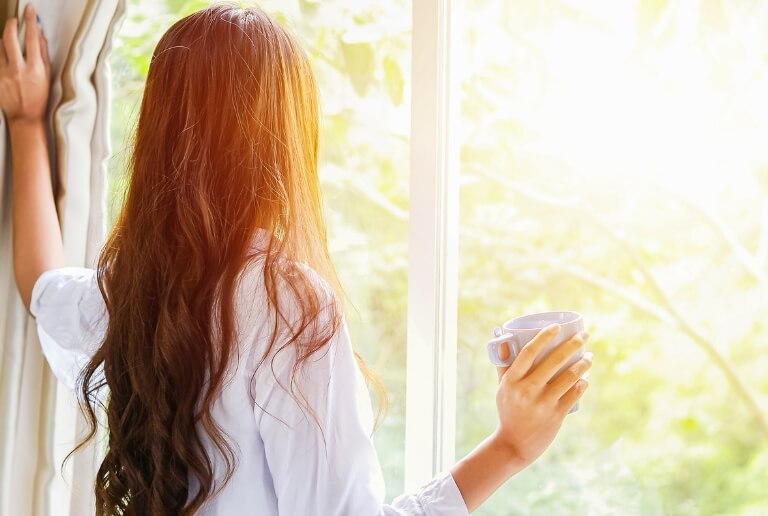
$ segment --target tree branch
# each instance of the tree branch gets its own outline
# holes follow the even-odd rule
[[[378,206],[394,218],[401,221],[408,221],[408,212],[395,204],[385,196],[365,182],[353,180],[349,183],[352,186],[372,203],[377,206]]]
[[[753,415],[763,432],[768,436],[768,420],[757,399],[738,374],[735,365],[717,349],[716,345],[687,322],[665,297],[660,306],[635,293],[597,275],[583,268],[566,263],[553,256],[544,256],[533,247],[525,244],[527,253],[537,254],[541,257],[541,261],[580,280],[585,283],[613,295],[627,304],[673,328],[680,330],[700,346],[720,370]]]
[[[632,292],[583,268],[564,263],[556,257],[546,256],[545,261],[591,285],[610,293],[639,310],[684,333],[707,354],[751,412],[764,433],[768,436],[768,417],[762,409],[757,398],[750,388],[740,377],[734,364],[717,347],[715,343],[696,329],[695,325],[688,321],[676,307],[668,294],[629,242],[607,226],[581,202],[576,199],[564,200],[543,196],[537,193],[532,193],[513,185],[510,190],[539,204],[555,206],[562,210],[570,210],[582,215],[608,235],[630,258],[651,287],[659,301],[660,306]],[[529,252],[535,252],[532,246]]]
[[[764,287],[768,282],[765,272],[761,268],[759,260],[746,249],[730,226],[712,209],[694,200],[678,191],[659,185],[657,185],[690,209],[700,214],[704,220],[728,245],[745,269],[757,280],[761,287]]]

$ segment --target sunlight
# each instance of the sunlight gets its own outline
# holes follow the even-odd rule
[[[619,173],[628,178],[671,181],[672,186],[702,193],[719,189],[714,172],[732,167],[735,159],[745,159],[750,143],[728,128],[728,114],[720,111],[726,100],[708,75],[704,58],[697,46],[685,46],[669,50],[653,57],[651,65],[634,56],[625,55],[617,42],[590,41],[564,30],[561,38],[551,39],[551,76],[543,103],[546,107],[543,131],[547,144],[560,151],[563,159],[584,173],[595,176]],[[664,61],[674,62],[675,69],[664,70]]]
[[[564,20],[555,24],[539,42],[542,62],[546,63],[541,83],[545,86],[537,93],[538,117],[525,123],[535,129],[535,148],[553,156],[575,173],[589,180],[620,176],[627,179],[658,183],[705,198],[717,194],[733,173],[765,158],[763,143],[768,135],[753,113],[766,111],[765,81],[750,77],[726,77],[733,72],[713,57],[699,38],[682,35],[662,45],[642,45],[635,30],[636,22],[623,16],[607,20],[602,30]],[[734,81],[739,81],[744,95],[733,96]]]
[[[591,375],[591,399],[568,423],[538,472],[524,470],[504,492],[492,496],[486,514],[768,514],[763,487],[757,487],[768,456],[764,352],[768,247],[768,87],[765,33],[768,29],[768,3],[719,0],[561,0],[557,2],[475,0],[467,10],[462,62],[462,162],[458,388],[459,434],[478,436],[479,421],[490,421],[496,407],[479,394],[497,381],[493,374],[482,384],[488,360],[478,356],[478,336],[509,316],[578,306],[595,341],[588,345],[598,359]],[[459,437],[459,453],[470,450],[471,437]]]

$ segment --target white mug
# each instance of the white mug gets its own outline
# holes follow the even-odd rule
[[[490,360],[497,366],[504,367],[511,365],[523,347],[543,329],[552,324],[556,323],[560,324],[560,332],[545,345],[534,361],[534,367],[557,346],[573,337],[579,332],[584,330],[583,319],[581,313],[568,311],[555,311],[528,315],[515,318],[504,323],[502,327],[497,327],[494,331],[495,338],[487,342],[487,349]],[[557,373],[558,374],[578,361],[583,355],[584,351],[579,349]],[[501,360],[498,353],[498,347],[503,343],[507,343],[509,351],[509,356],[507,360]],[[572,412],[578,409],[578,401],[571,410]]]

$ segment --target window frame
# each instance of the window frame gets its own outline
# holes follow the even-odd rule
[[[450,63],[456,61],[451,48],[452,33],[459,17],[457,3],[450,0],[417,0],[412,3],[412,71],[409,227],[405,442],[405,490],[413,491],[438,473],[452,466],[455,459],[458,284],[459,178],[459,145],[456,127],[459,113],[459,87]]]

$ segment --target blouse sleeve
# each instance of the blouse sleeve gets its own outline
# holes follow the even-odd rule
[[[38,335],[42,350],[54,375],[71,391],[81,398],[76,381],[79,374],[99,347],[104,337],[106,326],[106,312],[103,299],[97,285],[95,270],[81,267],[65,267],[45,271],[37,279],[31,292],[30,312],[35,317]],[[100,369],[96,376],[96,382],[102,373]]]
[[[307,360],[294,379],[295,391],[312,411],[302,410],[289,394],[290,376],[295,359],[291,346],[276,354],[273,363],[266,361],[264,367],[269,375],[274,371],[278,381],[261,381],[262,393],[257,395],[255,414],[264,445],[269,470],[272,476],[280,515],[318,514],[329,515],[370,515],[395,516],[416,515],[467,516],[467,508],[451,474],[446,472],[437,476],[415,493],[400,495],[389,505],[384,504],[384,484],[382,472],[370,434],[372,430],[372,409],[364,379],[356,363],[345,322],[328,345]]]

